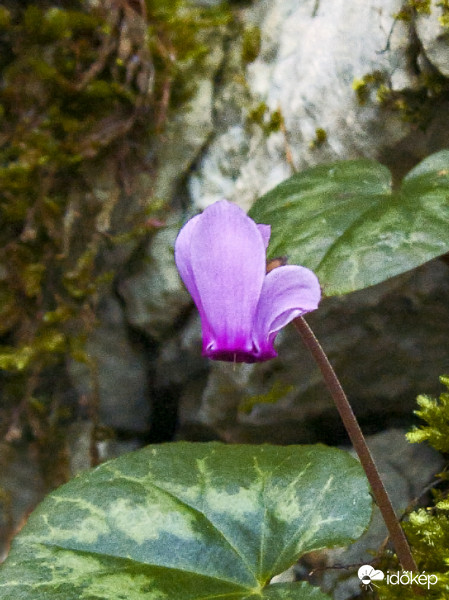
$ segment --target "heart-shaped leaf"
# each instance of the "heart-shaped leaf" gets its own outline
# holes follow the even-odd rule
[[[449,150],[444,150],[425,159],[404,178],[401,189],[393,193],[390,172],[378,162],[366,160],[341,161],[308,169],[286,180],[258,200],[251,209],[250,215],[256,222],[272,225],[272,234],[269,247],[269,257],[288,255],[289,262],[304,265],[315,271],[326,296],[343,294],[367,287],[414,268],[449,251]]]
[[[320,548],[346,544],[360,536],[370,520],[371,504],[367,481],[358,462],[344,451],[319,445],[288,447],[210,444],[176,443],[149,447],[109,462],[76,478],[49,495],[31,516],[27,524],[14,541],[10,555],[0,571],[0,597],[5,600],[199,600],[217,598],[238,600],[324,600],[328,597],[307,583],[268,585],[271,578],[295,562],[302,554]]]

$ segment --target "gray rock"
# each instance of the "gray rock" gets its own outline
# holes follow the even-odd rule
[[[2,441],[0,445],[0,563],[5,559],[9,549],[9,544],[13,536],[23,525],[28,515],[42,499],[46,491],[46,487],[36,455],[31,446],[23,444],[9,444]]]
[[[97,447],[99,460],[103,462],[109,460],[116,458],[126,453],[134,451],[142,447],[142,443],[137,439],[133,439],[124,441],[116,440],[106,440],[98,442]]]
[[[158,167],[156,178],[153,188],[155,197],[166,199],[172,198],[179,183],[184,177],[211,135],[213,130],[213,112],[214,78],[224,59],[223,42],[223,29],[218,29],[208,34],[204,34],[204,42],[211,48],[200,72],[195,79],[196,90],[193,96],[183,108],[170,116],[164,129],[164,133],[156,141],[156,145],[152,152],[157,157]]]
[[[233,105],[239,102],[240,112],[233,111],[233,120],[229,121],[229,114],[217,112],[215,126],[215,138],[205,152],[190,182],[190,189],[195,205],[203,207],[224,196],[247,209],[255,199],[291,174],[292,166],[286,158],[289,152],[297,169],[325,161],[358,157],[377,157],[383,148],[393,145],[406,136],[409,129],[395,114],[382,112],[374,97],[361,107],[352,87],[353,81],[375,71],[382,73],[395,89],[414,88],[416,76],[407,67],[407,49],[410,42],[410,25],[394,20],[394,15],[401,7],[401,0],[378,0],[366,3],[325,0],[277,0],[259,2],[242,13],[247,22],[260,27],[262,42],[260,55],[245,68],[247,86],[237,90],[231,76],[218,91],[216,103],[223,104],[230,95],[228,85],[232,86]],[[285,131],[274,132],[267,136],[258,125],[248,125],[247,118],[251,108],[263,102],[271,113],[280,109],[285,123]],[[315,144],[317,128],[326,130],[327,138],[323,144]]]
[[[121,455],[139,449],[143,444],[137,437],[125,440],[119,440],[114,438],[97,440],[95,438],[95,428],[92,420],[79,420],[69,425],[67,429],[66,436],[67,451],[69,460],[71,477],[73,477],[97,464],[117,457]]]
[[[73,477],[83,471],[93,467],[92,454],[94,439],[94,425],[92,421],[88,420],[80,420],[72,423],[68,426],[66,434],[66,442],[68,453],[70,471],[70,475]]]
[[[187,324],[173,337],[164,341],[161,347],[156,361],[155,374],[155,386],[166,388],[174,386],[181,387],[187,385],[198,377],[204,377],[208,369],[207,361],[201,357],[201,329],[199,321],[196,317],[196,313],[189,317]]]
[[[440,19],[444,13],[444,9],[437,0],[432,0],[430,14],[418,14],[415,20],[416,31],[423,48],[425,55],[432,65],[437,68],[442,75],[449,78],[449,29],[441,24]]]
[[[180,227],[179,222],[156,233],[147,246],[144,260],[140,264],[138,270],[130,276],[123,279],[119,284],[119,291],[125,302],[127,320],[133,326],[143,331],[156,340],[160,340],[170,332],[175,321],[192,302],[190,296],[185,289],[177,271],[174,259],[174,243]]]
[[[149,396],[148,361],[143,351],[131,343],[120,304],[110,296],[100,305],[99,325],[92,333],[87,343],[87,351],[91,364],[90,369],[84,364],[73,361],[69,363],[68,368],[72,381],[80,396],[89,398],[92,405],[98,404],[99,418],[101,424],[120,430],[136,432],[144,432],[148,430],[151,411],[151,400]]]
[[[208,149],[201,162],[201,172],[193,174],[189,182],[190,191],[197,207],[203,209],[214,202],[223,198],[230,199],[234,197],[236,192],[236,181],[240,176],[240,171],[242,164],[242,157],[246,156],[250,150],[248,137],[242,125],[236,125],[214,139],[208,147]],[[243,198],[239,197],[239,205],[247,209],[251,204],[243,202]]]
[[[449,287],[446,263],[436,260],[413,272],[402,275],[377,286],[338,298],[327,299],[307,319],[333,364],[357,414],[370,428],[379,428],[402,418],[410,419],[417,393],[439,393],[438,376],[445,370],[449,357],[446,341],[449,334]],[[191,390],[186,388],[180,404],[190,407],[184,413],[188,421],[180,421],[184,427],[196,422],[215,430],[219,436],[234,442],[306,443],[318,440],[333,440],[340,423],[328,391],[323,385],[321,375],[293,328],[288,326],[280,335],[277,342],[278,358],[268,362],[251,365],[235,365],[211,361],[208,379],[200,398],[197,385]]]

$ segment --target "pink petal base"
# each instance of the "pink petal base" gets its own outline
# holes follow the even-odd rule
[[[272,352],[266,352],[262,354],[255,354],[255,352],[243,352],[239,350],[234,351],[230,350],[207,350],[209,351],[203,351],[202,355],[210,359],[222,361],[240,363],[244,362],[249,363],[261,362],[269,360],[276,357],[277,353],[273,350]]]

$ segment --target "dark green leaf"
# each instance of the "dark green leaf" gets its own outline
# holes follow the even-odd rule
[[[76,478],[47,497],[15,540],[10,555],[0,571],[0,597],[4,600],[201,600],[211,599],[326,600],[326,596],[306,583],[267,585],[273,576],[283,571],[304,553],[324,547],[347,544],[362,534],[370,518],[371,502],[366,479],[358,462],[345,452],[319,445],[282,447],[176,443],[149,447],[105,464]]]
[[[390,173],[385,167],[373,161],[363,160],[344,161],[312,168],[297,174],[282,183],[258,200],[250,211],[250,215],[256,222],[272,225],[272,235],[269,248],[269,258],[287,254],[289,262],[307,266],[317,273],[325,296],[344,294],[373,285],[418,266],[449,251],[449,150],[444,150],[429,157],[416,167],[405,177],[401,190],[393,193]]]

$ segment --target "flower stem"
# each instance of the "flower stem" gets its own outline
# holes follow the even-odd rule
[[[404,570],[411,571],[417,571],[417,566],[413,557],[406,537],[395,514],[391,501],[380,477],[379,473],[352,408],[334,371],[318,340],[307,323],[302,317],[297,317],[293,322],[303,341],[311,353],[320,369],[326,384],[332,396],[348,434],[364,469],[372,490],[373,495],[382,515],[399,560]]]

